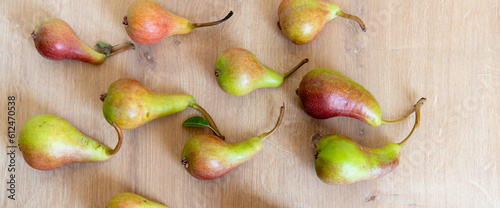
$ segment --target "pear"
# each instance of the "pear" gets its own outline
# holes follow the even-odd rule
[[[209,114],[200,106],[196,102],[196,101],[192,95],[184,94],[169,94],[157,92],[147,88],[143,84],[136,80],[130,79],[121,79],[114,82],[110,85],[107,93],[101,95],[101,99],[103,102],[103,113],[106,120],[111,124],[114,122],[122,129],[134,129],[154,119],[158,118],[179,112],[189,107],[193,108],[201,112],[208,120],[215,129],[218,129]]]
[[[317,150],[315,163],[315,167],[317,175],[323,182],[334,185],[354,183],[360,181],[373,179],[381,177],[393,171],[399,165],[400,150],[406,143],[419,125],[420,121],[420,109],[426,99],[422,97],[415,106],[416,117],[414,126],[409,135],[401,143],[391,143],[379,148],[371,148],[365,147],[342,135],[328,135],[320,139],[317,145]]]
[[[365,33],[366,27],[359,17],[342,12],[338,5],[328,0],[283,0],[280,5],[278,11],[279,20],[278,25],[279,29],[294,43],[299,45],[308,43],[315,39],[315,38],[323,28],[326,23],[338,16],[357,21]]]
[[[270,131],[238,143],[229,143],[218,137],[213,135],[197,135],[188,140],[183,149],[182,154],[182,162],[187,172],[197,179],[206,180],[212,180],[223,176],[232,170],[253,158],[262,148],[263,142],[278,129],[282,121],[284,114],[284,107],[282,105],[279,118],[274,128]]]
[[[309,72],[304,76],[296,93],[300,98],[304,111],[310,116],[317,119],[325,119],[338,116],[346,116],[358,119],[367,123],[373,126],[378,126],[382,124],[394,124],[406,120],[412,113],[394,121],[382,120],[380,107],[377,101],[369,91],[359,84],[335,70],[324,68],[319,68]]]
[[[204,23],[193,23],[184,18],[171,13],[163,8],[163,7],[154,1],[150,0],[136,0],[130,4],[123,19],[123,23],[130,38],[137,43],[144,45],[148,45],[156,43],[168,36],[179,34],[186,34],[191,32],[195,28],[217,25],[229,19],[233,14],[232,10],[225,18],[214,22]]]
[[[224,50],[218,57],[216,64],[216,70],[215,74],[219,85],[222,90],[227,93],[236,96],[244,96],[256,89],[270,87],[277,87],[281,85],[286,78],[297,70],[304,64],[308,62],[308,59],[305,59],[294,68],[288,72],[282,75],[271,69],[261,64],[257,58],[248,50],[240,48],[232,48]]]
[[[109,159],[118,152],[121,146],[123,138],[121,130],[113,123],[118,135],[118,142],[115,148],[113,149],[99,143],[92,139],[85,136],[76,129],[68,122],[61,118],[53,115],[44,114],[32,117],[26,121],[21,130],[19,138],[19,145],[25,160],[31,167],[41,170],[52,170],[71,163],[80,163],[87,162],[104,161]]]
[[[166,206],[149,200],[143,197],[133,193],[122,193],[113,197],[108,203],[106,207],[107,208],[169,208]]]
[[[95,46],[101,50],[99,51],[93,50],[82,42],[68,23],[58,18],[47,18],[38,23],[31,35],[37,50],[45,58],[53,60],[62,60],[66,59],[82,61],[93,64],[101,64],[107,58],[127,50],[134,49],[134,45],[131,43],[125,43],[115,46],[111,46],[105,43],[100,42]]]

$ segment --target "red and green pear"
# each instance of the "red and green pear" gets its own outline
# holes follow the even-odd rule
[[[113,149],[97,142],[81,133],[68,122],[61,118],[56,116],[44,114],[32,117],[26,121],[21,130],[19,137],[19,145],[24,158],[28,165],[36,169],[43,170],[52,170],[71,163],[81,163],[88,162],[105,161],[111,158],[120,148],[122,143],[123,137],[119,128],[114,123],[113,125],[117,131],[119,140],[115,148]]]
[[[380,107],[377,101],[371,93],[362,86],[339,72],[328,68],[320,68],[308,72],[303,78],[296,92],[299,97],[305,112],[310,116],[317,119],[326,119],[338,116],[345,116],[355,118],[365,122],[373,126],[378,126],[382,124],[391,124],[400,122],[406,120],[411,114],[411,113],[400,119],[394,121],[382,120]]]
[[[106,120],[111,124],[114,122],[122,129],[134,129],[154,119],[170,115],[182,111],[188,107],[194,108],[202,113],[213,126],[216,126],[212,119],[204,109],[196,103],[196,101],[192,95],[184,94],[172,94],[156,92],[148,88],[138,81],[133,79],[121,79],[112,83],[109,87],[107,93],[101,95],[101,99],[103,102],[103,113]]]
[[[168,207],[162,204],[155,202],[149,200],[139,195],[132,193],[122,193],[113,197],[108,203],[106,207],[107,208],[168,208]]]
[[[378,148],[373,148],[365,147],[342,135],[328,135],[320,139],[317,145],[317,150],[316,154],[315,167],[317,175],[323,182],[334,185],[355,183],[356,182],[378,178],[388,174],[394,170],[399,165],[400,150],[406,143],[419,125],[420,121],[420,108],[424,103],[426,98],[421,98],[415,106],[416,117],[414,127],[408,136],[401,143],[390,143],[385,146]]]
[[[31,35],[37,50],[45,58],[53,60],[66,60],[64,59],[76,60],[93,64],[100,64],[107,58],[126,50],[133,49],[134,45],[130,43],[125,43],[117,47],[105,43],[99,42],[97,46],[103,51],[97,51],[84,44],[76,34],[69,24],[62,20],[57,18],[47,18],[38,23]]]
[[[196,28],[217,25],[229,19],[233,14],[232,10],[225,18],[214,22],[204,23],[193,23],[185,18],[176,15],[166,10],[156,2],[152,0],[136,0],[129,5],[124,18],[123,23],[130,38],[137,43],[144,45],[148,45],[156,43],[168,36],[179,34],[185,34],[189,33]]]
[[[259,88],[276,87],[281,86],[283,82],[286,78],[297,70],[304,64],[308,62],[306,58],[290,71],[284,74],[279,74],[275,71],[261,64],[259,60],[248,50],[240,48],[230,48],[222,52],[218,57],[216,63],[216,73],[218,84],[223,91],[234,96],[243,96]]]
[[[284,107],[282,105],[279,118],[274,128],[270,131],[238,143],[229,143],[214,135],[208,135],[204,134],[195,136],[188,140],[183,149],[182,154],[182,162],[187,172],[197,179],[204,180],[212,180],[224,176],[232,170],[248,161],[261,151],[264,141],[278,129],[282,121],[284,114]]]
[[[278,25],[279,29],[294,43],[299,45],[308,43],[315,39],[324,27],[326,23],[338,16],[354,20],[360,25],[363,31],[367,30],[361,19],[356,16],[348,14],[343,12],[338,5],[328,0],[283,0],[278,9],[278,14],[279,18]]]

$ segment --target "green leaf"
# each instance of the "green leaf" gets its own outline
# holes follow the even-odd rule
[[[110,45],[110,44],[102,42],[99,41],[94,47],[96,48],[96,50],[100,52],[106,54],[104,55],[108,55],[110,54],[113,47],[113,46]]]
[[[182,125],[186,127],[207,127],[211,128],[211,127],[208,121],[203,117],[199,116],[194,116],[196,117],[192,117],[183,122],[183,124]]]
[[[224,140],[224,137],[220,135],[219,134],[209,123],[204,117],[199,116],[195,116],[190,118],[185,121],[184,121],[182,125],[185,127],[207,127],[213,131],[217,136]]]

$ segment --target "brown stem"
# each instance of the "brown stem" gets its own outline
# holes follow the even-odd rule
[[[339,10],[336,15],[339,16],[352,20],[356,21],[360,26],[363,32],[366,32],[366,27],[362,20],[358,17],[350,14],[344,13],[340,10]]]
[[[117,131],[118,137],[118,142],[114,149],[109,151],[108,154],[110,156],[114,155],[115,154],[120,150],[122,143],[123,139],[123,135],[121,130],[117,124],[115,123],[117,122],[113,122],[112,124],[116,131]]]
[[[282,122],[284,115],[285,109],[285,105],[284,102],[280,109],[280,114],[277,122],[275,126],[271,131],[264,133],[258,136],[260,137],[261,141],[263,141],[269,136],[271,135],[278,129]]]
[[[225,140],[225,137],[222,135],[221,134],[216,125],[214,121],[210,115],[209,115],[207,111],[197,104],[196,103],[191,106],[191,107],[197,110],[202,113],[209,123],[212,130],[215,134],[223,140]]]
[[[382,119],[381,123],[382,125],[386,125],[398,123],[406,120],[415,112],[415,109],[410,112],[410,113],[403,117],[399,119],[391,121],[389,121]]]
[[[306,58],[306,59],[303,60],[291,70],[288,72],[284,74],[283,75],[284,80],[286,77],[287,79],[287,77],[295,72],[306,63],[310,62],[308,61],[310,60]]]
[[[113,46],[111,49],[111,52],[105,57],[110,57],[117,54],[131,49],[135,50],[135,45],[133,43],[129,42],[126,42],[121,44]]]
[[[415,118],[415,123],[411,131],[407,137],[401,142],[398,144],[402,147],[403,147],[412,135],[414,133],[415,129],[419,127],[420,121],[420,110],[424,103],[425,103],[426,99],[427,98],[422,98],[414,105],[416,117]]]
[[[416,111],[416,109],[415,107],[412,111],[403,117],[399,119],[391,121],[386,120],[382,119],[381,120],[381,124],[384,125],[394,124],[405,121],[406,120]],[[421,99],[426,99],[424,98],[423,98]]]
[[[196,28],[201,27],[212,26],[217,25],[224,22],[230,18],[233,14],[233,11],[231,11],[222,19],[217,21],[205,23],[192,23],[193,29]]]

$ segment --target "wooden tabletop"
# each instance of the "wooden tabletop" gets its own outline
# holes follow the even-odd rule
[[[1,0],[0,13],[0,63],[1,95],[0,99],[1,165],[2,186],[0,200],[1,207],[103,207],[114,195],[124,192],[132,192],[172,207],[500,207],[499,137],[500,91],[500,9],[498,0],[472,1],[396,1],[336,1],[344,11],[359,16],[367,26],[367,33],[362,32],[355,22],[340,18],[330,21],[314,41],[306,45],[296,46],[277,29],[277,10],[281,0],[209,0],[189,1],[157,0],[163,7],[194,22],[214,21],[234,10],[234,16],[225,23],[214,27],[196,29],[191,34],[167,37],[153,46],[136,45],[136,51],[128,51],[110,58],[98,66],[76,61],[53,61],[43,58],[36,50],[30,35],[36,24],[44,18],[58,17],[70,24],[83,42],[92,47],[98,40],[116,44],[130,40],[121,22],[130,1]],[[10,95],[15,97],[15,147],[22,126],[27,119],[38,114],[51,114],[64,118],[84,134],[108,146],[115,146],[116,133],[103,117],[100,95],[105,92],[110,84],[121,78],[135,79],[157,92],[190,94],[210,113],[229,142],[239,142],[269,130],[274,126],[282,103],[286,104],[286,113],[281,128],[265,142],[262,150],[256,157],[221,178],[210,181],[197,180],[187,173],[181,163],[182,149],[187,139],[210,130],[181,127],[183,120],[200,113],[190,109],[152,121],[134,130],[124,131],[125,139],[121,150],[107,162],[72,164],[50,171],[35,170],[26,164],[19,149],[8,147],[8,104]],[[367,147],[377,147],[404,139],[413,125],[413,118],[401,124],[373,127],[352,118],[314,119],[305,114],[295,92],[303,76],[309,71],[321,67],[335,69],[361,84],[373,94],[380,104],[384,119],[395,119],[409,112],[420,97],[429,99],[422,109],[422,121],[413,138],[401,151],[400,165],[390,174],[378,179],[340,186],[327,185],[317,178],[314,167],[314,140],[328,134],[342,134]],[[224,49],[239,47],[250,50],[265,65],[283,74],[305,57],[311,61],[278,88],[259,89],[243,97],[230,96],[219,88],[214,74],[216,58]],[[12,183],[15,191],[15,201],[8,198]],[[7,154],[15,149],[14,161]],[[12,163],[15,171],[8,172]],[[8,183],[13,175],[16,182]]]

